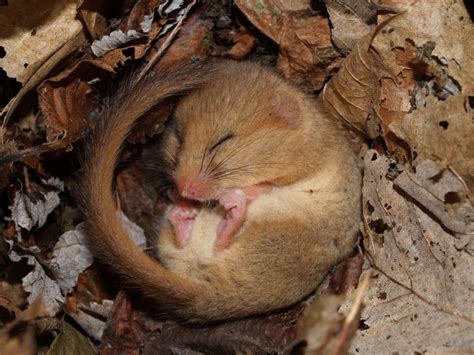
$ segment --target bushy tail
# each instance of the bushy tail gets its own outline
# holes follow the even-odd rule
[[[200,291],[200,284],[183,278],[168,271],[138,248],[129,237],[119,218],[113,195],[113,184],[114,172],[124,141],[137,120],[144,114],[165,98],[179,94],[197,87],[205,82],[210,76],[210,67],[199,64],[185,64],[164,72],[155,72],[136,82],[129,80],[124,81],[105,108],[90,139],[85,155],[84,174],[81,181],[81,204],[85,219],[89,245],[94,255],[120,275],[127,286],[138,290],[146,296],[156,298],[158,294],[162,305],[177,306],[191,303]]]

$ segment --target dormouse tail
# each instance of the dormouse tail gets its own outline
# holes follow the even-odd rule
[[[208,65],[198,64],[183,64],[166,71],[154,72],[136,82],[129,80],[125,80],[106,105],[86,148],[84,170],[81,182],[81,205],[84,214],[89,246],[96,257],[121,275],[125,284],[134,289],[138,289],[142,294],[156,298],[157,292],[160,296],[160,303],[177,306],[189,303],[199,294],[200,285],[170,272],[139,249],[129,237],[119,218],[113,195],[113,184],[114,172],[124,141],[138,119],[157,104],[167,98],[198,87],[208,79],[211,71]]]

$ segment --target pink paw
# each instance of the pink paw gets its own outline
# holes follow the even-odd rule
[[[225,218],[219,223],[217,230],[217,239],[215,244],[215,248],[218,252],[229,247],[232,242],[234,236],[245,220],[248,205],[257,198],[260,194],[269,192],[272,188],[272,185],[268,183],[263,183],[240,189],[234,189],[229,191],[220,197],[219,202],[224,208],[226,212]]]
[[[183,248],[190,239],[196,216],[197,216],[198,212],[197,208],[192,205],[192,204],[184,202],[180,202],[173,207],[172,207],[168,214],[168,219],[174,229],[176,238],[175,241],[178,248]]]
[[[247,197],[244,191],[240,189],[235,189],[226,193],[219,199],[219,203],[223,206],[226,211],[226,214],[224,218],[219,224],[217,230],[217,239],[215,245],[216,250],[220,251],[227,248],[231,243],[234,235],[244,222],[246,214],[247,204]]]

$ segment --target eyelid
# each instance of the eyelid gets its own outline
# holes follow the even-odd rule
[[[229,132],[222,138],[218,141],[209,149],[209,153],[210,153],[214,150],[219,146],[228,140],[233,138],[234,136],[235,135],[231,132]]]

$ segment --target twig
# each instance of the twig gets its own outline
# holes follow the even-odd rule
[[[348,339],[351,335],[351,328],[356,320],[356,318],[360,313],[362,306],[362,300],[365,293],[370,283],[370,279],[372,274],[371,272],[367,272],[361,282],[356,292],[354,300],[351,308],[344,322],[342,330],[340,333],[338,343],[334,350],[333,354],[341,354],[344,346]]]
[[[151,59],[147,64],[140,72],[137,77],[137,81],[141,80],[143,77],[158,61],[174,39],[181,28],[183,23],[192,7],[196,4],[197,0],[193,0],[186,8],[183,14],[172,31],[168,36],[161,47],[159,48]]]

